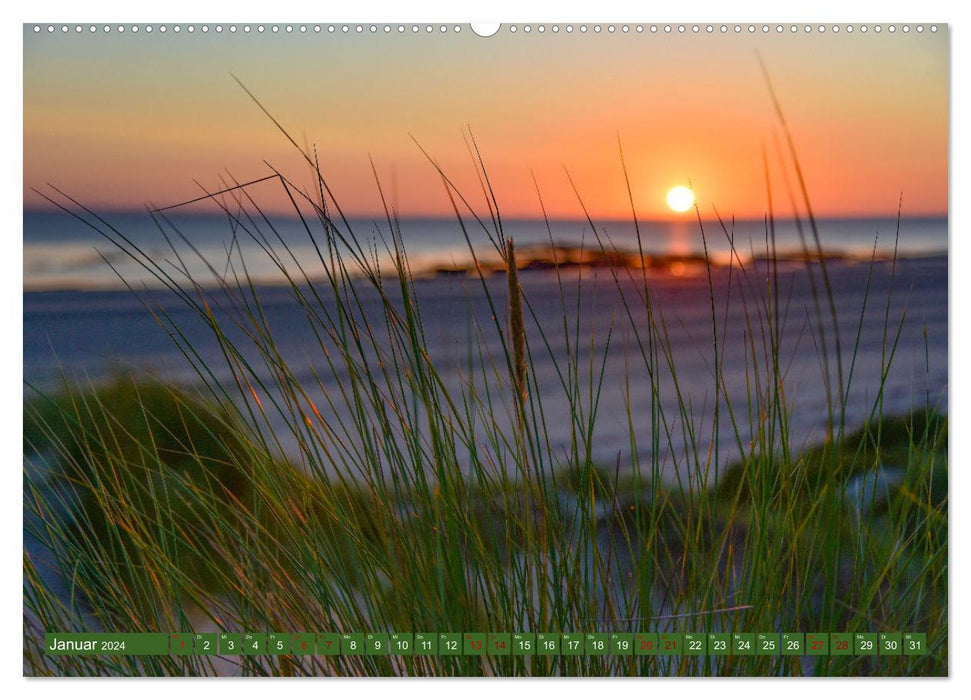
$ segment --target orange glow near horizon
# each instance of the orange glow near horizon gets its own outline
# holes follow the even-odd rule
[[[24,27],[24,207],[47,206],[32,190],[50,182],[96,209],[140,209],[147,203],[162,206],[200,196],[198,183],[211,190],[270,174],[268,163],[310,190],[315,185],[308,165],[228,75],[237,74],[301,145],[317,149],[322,171],[346,214],[382,217],[375,171],[389,203],[403,216],[451,216],[452,210],[444,185],[422,148],[480,211],[487,211],[465,127],[470,126],[504,217],[541,217],[540,197],[550,217],[630,218],[627,176],[639,218],[678,219],[665,197],[674,184],[692,182],[702,216],[761,217],[767,210],[766,166],[776,214],[793,213],[789,191],[799,189],[754,51],[766,62],[792,134],[815,213],[820,217],[894,214],[902,192],[905,215],[939,215],[947,212],[947,34],[775,36],[498,35],[485,40],[469,33],[421,36],[59,36],[35,35]],[[270,210],[287,211],[287,198],[275,182],[253,189]]]

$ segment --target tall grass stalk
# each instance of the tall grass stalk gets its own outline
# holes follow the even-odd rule
[[[711,415],[684,392],[669,327],[677,318],[658,304],[621,150],[641,266],[607,270],[620,306],[597,337],[580,337],[587,281],[555,266],[563,318],[534,307],[477,145],[469,136],[486,210],[482,214],[433,160],[475,264],[459,383],[432,359],[419,282],[411,272],[399,220],[374,176],[386,219],[371,240],[345,217],[317,161],[274,122],[311,167],[312,184],[302,188],[280,172],[203,195],[222,210],[234,238],[223,260],[206,259],[163,209],[152,214],[172,256],[163,264],[96,213],[56,189],[44,195],[109,240],[199,320],[220,351],[218,362],[205,355],[168,307],[131,285],[199,379],[194,387],[152,387],[122,379],[112,388],[81,386],[66,378],[60,395],[35,390],[25,404],[24,535],[39,542],[44,561],[24,558],[25,669],[29,674],[460,675],[827,675],[947,673],[947,571],[946,422],[930,407],[902,420],[883,415],[882,386],[867,425],[845,432],[845,401],[863,326],[864,302],[850,358],[844,358],[835,301],[811,208],[808,225],[816,243],[804,249],[814,304],[794,310],[778,265],[768,159],[765,168],[770,207],[765,226],[766,270],[736,251],[732,221],[717,220],[732,252],[727,270],[706,257],[711,324]],[[44,630],[518,632],[660,631],[924,631],[934,647],[923,657],[649,656],[176,657],[128,659],[45,657],[38,644]],[[788,351],[808,332],[815,346],[830,413],[826,442],[818,447],[797,443],[789,432],[794,406],[786,386]],[[279,346],[280,333],[238,241],[251,241],[279,273],[313,340],[299,366]],[[625,337],[626,440],[610,464],[596,461],[596,429],[615,334]],[[280,187],[317,256],[301,260],[253,195],[254,183]],[[905,468],[904,484],[858,518],[847,493],[860,474],[875,474],[891,453]],[[747,359],[745,399],[730,393],[722,359],[731,308],[743,308]],[[471,231],[482,232],[506,262],[505,292],[484,273]],[[569,447],[555,447],[549,399],[553,387],[569,418]],[[574,190],[593,243],[603,253],[617,250]],[[884,382],[903,323],[891,318],[887,299]],[[636,408],[629,396],[638,383],[648,388],[649,409]],[[736,462],[720,465],[720,445],[734,445]],[[807,191],[792,147],[790,155],[808,209]],[[490,314],[473,313],[473,298],[483,298]],[[549,362],[554,376],[541,375],[537,358]],[[807,314],[794,335],[790,317]],[[209,271],[199,276],[190,255]],[[394,269],[380,267],[380,249]]]

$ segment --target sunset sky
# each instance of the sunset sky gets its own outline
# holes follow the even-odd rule
[[[532,171],[551,217],[581,216],[567,170],[594,216],[625,217],[630,211],[618,153],[619,134],[639,215],[648,219],[677,217],[664,200],[672,186],[691,184],[704,215],[716,207],[724,216],[759,217],[767,210],[762,149],[769,155],[777,212],[788,207],[776,144],[783,142],[756,54],[765,60],[792,131],[817,215],[860,216],[895,213],[901,191],[906,215],[947,212],[947,33],[793,33],[743,34],[613,33],[508,33],[481,39],[470,32],[383,34],[301,34],[158,33],[34,34],[30,25],[24,27],[24,204],[31,209],[45,204],[30,188],[52,183],[91,206],[107,210],[139,209],[148,202],[161,206],[199,196],[198,182],[215,189],[226,170],[241,181],[265,176],[269,163],[309,185],[309,172],[294,150],[231,78],[236,73],[298,141],[316,145],[323,171],[346,212],[366,216],[381,211],[368,155],[401,215],[448,216],[452,210],[441,183],[412,136],[477,204],[483,199],[463,138],[463,127],[471,126],[506,217],[540,216]],[[268,184],[261,201],[283,212],[287,202]]]

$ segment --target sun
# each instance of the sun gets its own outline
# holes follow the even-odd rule
[[[686,212],[692,207],[695,201],[694,193],[688,187],[682,186],[676,186],[669,190],[666,199],[668,205],[674,212]]]

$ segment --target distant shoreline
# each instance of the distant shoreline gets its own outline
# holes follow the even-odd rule
[[[697,253],[679,254],[651,254],[616,248],[611,250],[566,245],[542,246],[533,245],[517,249],[517,270],[597,269],[604,268],[668,270],[681,277],[687,266],[701,266],[724,267],[772,262],[784,264],[799,263],[803,264],[838,263],[884,262],[906,260],[946,258],[948,253],[911,254],[894,256],[883,252],[875,252],[869,256],[845,252],[824,252],[821,256],[812,251],[782,251],[772,255],[761,253],[753,255],[739,251],[723,252],[706,256]],[[445,275],[473,275],[479,270],[488,274],[503,274],[507,268],[501,260],[491,257],[477,265],[465,265],[439,266],[431,269],[432,276]]]
[[[517,269],[524,272],[578,272],[601,270],[647,270],[673,278],[698,276],[709,266],[714,269],[764,264],[774,260],[778,269],[790,269],[794,266],[819,265],[820,257],[813,252],[779,251],[774,258],[761,252],[754,255],[737,251],[734,255],[720,251],[707,257],[697,253],[677,254],[641,254],[627,249],[606,250],[567,245],[545,246],[532,245],[517,249]],[[477,266],[473,263],[431,264],[423,268],[412,268],[410,272],[415,282],[446,278],[475,278],[480,274],[487,277],[505,275],[506,265],[496,253],[482,255]],[[896,257],[880,250],[867,255],[844,252],[823,252],[822,261],[829,265],[862,265],[891,263],[895,258],[898,263],[912,261],[947,261],[948,251],[917,253],[898,253]],[[124,286],[93,283],[50,285],[31,283],[24,279],[23,294],[129,292]],[[289,286],[285,281],[277,279],[254,279],[255,285],[261,288],[285,288]],[[313,283],[324,283],[327,279],[322,273],[310,278]],[[384,279],[395,280],[395,271],[389,270],[381,274]],[[152,290],[165,290],[160,285],[146,287]],[[218,287],[214,282],[209,288]]]

